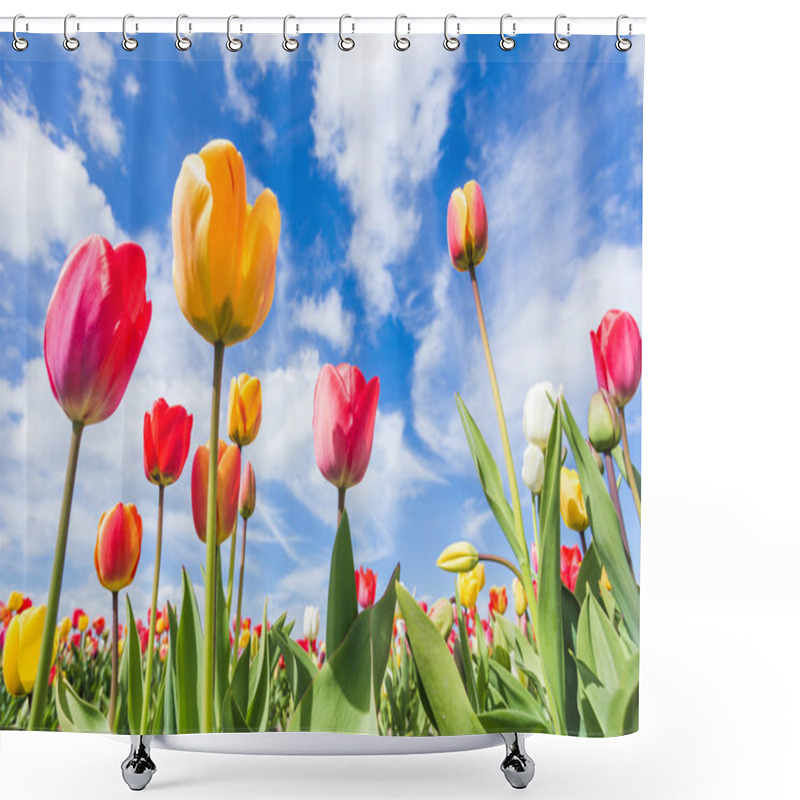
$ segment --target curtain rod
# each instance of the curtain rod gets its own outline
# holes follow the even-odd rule
[[[566,33],[569,24],[569,35],[616,34],[617,19],[613,17],[573,17],[562,15],[559,24],[561,33]],[[284,17],[255,17],[241,16],[233,20],[231,30],[237,34],[284,34]],[[342,24],[346,33],[395,34],[395,17],[358,17],[348,15]],[[76,15],[69,19],[70,33],[122,33],[122,17],[84,17]],[[456,16],[450,18],[449,30],[458,35],[500,33],[500,17],[460,17]],[[290,18],[289,28],[290,34],[340,33],[340,19],[336,17],[310,17],[299,16]],[[554,17],[519,17],[507,16],[503,27],[508,35],[518,35],[554,32]],[[127,34],[146,33],[176,33],[176,17],[141,17],[129,16],[127,24]],[[30,17],[19,17],[17,24],[17,34],[55,34],[64,32],[65,17]],[[226,33],[228,29],[228,17],[206,17],[187,15],[181,19],[181,32],[186,33]],[[442,34],[444,30],[444,17],[408,17],[400,17],[398,24],[402,34]],[[645,17],[630,17],[623,20],[622,35],[644,34],[646,21]],[[0,17],[0,32],[11,32],[13,28],[13,17]]]

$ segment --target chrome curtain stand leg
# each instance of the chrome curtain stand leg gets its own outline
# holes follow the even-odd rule
[[[535,767],[533,760],[526,754],[523,735],[515,733],[502,733],[502,737],[506,747],[506,756],[500,767],[508,782],[513,788],[524,789],[534,777]]]
[[[121,768],[123,779],[132,790],[139,791],[145,788],[149,783],[157,768],[150,756],[150,744],[153,737],[131,734],[131,748],[129,756],[123,761]]]

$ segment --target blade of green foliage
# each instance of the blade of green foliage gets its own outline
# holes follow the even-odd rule
[[[475,620],[475,624],[477,647],[476,689],[478,705],[475,710],[479,713],[486,710],[486,698],[489,678],[488,653],[488,647],[480,618],[476,609]]]
[[[57,669],[54,685],[55,691],[55,700],[57,716],[60,727],[63,731],[88,733],[86,732],[108,733],[109,729],[107,719],[99,710],[82,699],[78,696],[61,671]]]
[[[143,701],[143,681],[141,659],[141,646],[136,626],[136,622],[129,597],[126,593],[127,623],[128,627],[127,640],[128,644],[127,651],[127,697],[128,715],[131,733],[146,733],[139,730]]]
[[[469,702],[463,685],[447,646],[437,628],[419,606],[416,601],[401,584],[397,582],[397,599],[404,622],[421,683],[424,687],[428,706],[438,731],[443,735],[459,735],[484,732]]]
[[[244,649],[236,665],[230,684],[230,691],[239,708],[247,709],[248,703],[249,680],[250,664],[250,653],[249,647]]]
[[[634,643],[639,644],[639,594],[625,555],[621,539],[619,520],[598,468],[566,401],[562,401],[566,424],[565,429],[576,464],[591,528],[593,544],[597,547],[599,561],[606,569],[616,601],[622,615],[624,623]]]
[[[455,397],[459,413],[476,470],[488,504],[518,560],[527,562],[528,558],[517,538],[512,510],[506,497],[501,475],[496,462],[478,427],[460,396],[456,393]]]
[[[344,640],[348,631],[358,615],[358,609],[355,579],[355,571],[350,529],[346,509],[342,515],[332,550],[327,609],[326,647],[328,656],[331,656]]]
[[[266,731],[268,724],[270,701],[270,689],[274,665],[277,661],[277,654],[273,659],[274,645],[274,636],[268,628],[267,611],[267,603],[265,599],[262,627],[262,635],[256,659],[255,681],[251,689],[246,721],[251,730],[262,732]]]
[[[522,685],[518,679],[498,665],[496,662],[490,661],[490,681],[500,694],[506,707],[521,712],[538,720],[540,724],[549,732],[554,732],[554,728],[548,719],[548,712]]]
[[[487,733],[507,733],[511,731],[523,733],[548,733],[552,731],[547,724],[542,721],[540,717],[530,715],[517,709],[495,709],[478,715],[479,721]]]
[[[566,725],[564,646],[562,616],[560,483],[562,434],[560,417],[556,407],[545,457],[545,474],[541,497],[540,516],[537,627],[538,644],[550,711],[556,733],[563,733]]]
[[[610,735],[625,735],[638,730],[639,686],[639,655],[637,651],[628,661],[624,668],[621,687],[612,695],[609,707],[609,721]]]
[[[612,455],[623,479],[630,485],[628,478],[624,460],[624,455],[621,446],[617,445],[612,451]],[[641,498],[641,476],[637,467],[632,464],[634,475],[637,487]]]
[[[222,714],[222,706],[229,687],[229,673],[231,657],[231,649],[229,623],[226,608],[225,589],[223,585],[220,552],[219,546],[217,552],[217,567],[216,571],[217,585],[216,591],[215,642],[214,706],[215,718],[219,724]],[[234,647],[238,647],[238,643],[234,643]]]
[[[175,643],[179,628],[176,613],[172,605],[168,602],[167,607],[171,642],[168,651],[167,660],[165,666],[166,677],[165,682],[165,701],[163,727],[163,735],[177,734],[178,707],[176,685],[177,666],[176,657],[176,648]]]
[[[495,621],[495,629],[501,628],[506,639],[513,642],[516,664],[518,668],[524,668],[533,675],[540,686],[544,687],[544,677],[540,659],[530,642],[516,626],[502,616],[496,616]]]
[[[182,569],[182,603],[177,637],[175,641],[178,712],[178,733],[195,733],[200,731],[199,711],[201,703],[200,691],[201,687],[200,668],[202,661],[202,628],[195,594],[187,572]]]
[[[578,624],[576,647],[576,656],[594,673],[605,688],[612,692],[620,687],[623,668],[630,657],[613,625],[592,595],[587,595],[582,606]]]
[[[284,630],[276,628],[272,631],[283,656],[291,688],[292,701],[296,705],[300,701],[317,674],[317,669],[304,649],[287,635]]]
[[[578,622],[581,608],[575,596],[567,587],[562,584],[562,613],[564,644],[565,684],[565,715],[568,734],[577,735],[580,731],[580,714],[578,700],[578,685],[577,668],[575,654]]]
[[[307,692],[302,698],[289,724],[289,731],[323,730],[340,733],[379,734],[377,714],[380,701],[380,694],[389,656],[396,600],[395,585],[399,577],[399,564],[395,570],[382,597],[376,604],[362,612],[355,620],[341,645],[326,662]]]
[[[600,599],[599,583],[602,572],[602,565],[599,560],[596,546],[593,541],[589,546],[581,563],[575,586],[575,596],[579,604],[583,602],[587,589],[594,595],[596,599]]]
[[[113,729],[115,733],[129,733],[127,708],[128,662],[127,652],[129,640],[126,638],[119,660],[119,671],[118,686],[117,709],[115,717]]]
[[[152,735],[155,733],[162,733],[164,729],[164,711],[165,699],[166,675],[168,671],[165,666],[164,680],[163,678],[158,686],[158,690],[152,718],[149,723],[148,728],[148,734]]]
[[[232,693],[230,687],[226,693],[221,709],[222,729],[225,732],[251,732],[247,725],[245,717]]]

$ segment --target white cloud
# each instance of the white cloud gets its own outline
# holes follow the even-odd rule
[[[326,340],[333,346],[343,351],[349,348],[352,340],[354,325],[354,314],[344,309],[339,291],[335,288],[331,288],[324,297],[316,298],[307,296],[302,298],[295,304],[293,316],[294,322],[301,329],[320,336]]]
[[[456,60],[437,43],[421,40],[414,45],[424,50],[411,60],[394,50],[383,36],[364,37],[347,57],[342,59],[334,36],[317,38],[312,45],[314,60],[314,110],[311,119],[315,137],[315,156],[333,172],[339,185],[346,191],[355,217],[347,257],[358,279],[361,293],[369,315],[392,313],[396,302],[395,287],[390,268],[399,264],[412,248],[421,220],[415,197],[420,186],[436,169],[440,156],[440,142],[447,125],[451,97],[456,85]]]
[[[77,108],[77,115],[84,128],[92,149],[105,155],[116,157],[120,155],[123,138],[123,130],[121,122],[113,115],[112,92],[111,80],[116,68],[116,61],[111,38],[106,36],[94,36],[85,38],[80,49],[76,51],[78,68],[80,75],[78,84],[80,93]]]
[[[638,95],[639,103],[642,104],[644,80],[645,52],[645,45],[644,41],[645,37],[640,36],[633,39],[634,44],[626,55],[626,74],[635,81],[638,89]]]
[[[28,263],[38,259],[53,267],[65,252],[90,233],[98,233],[115,242],[124,237],[102,190],[92,182],[85,165],[86,155],[73,141],[59,135],[39,117],[24,95],[7,91],[4,85],[4,97],[0,104],[0,173],[3,177],[0,183],[0,250],[19,262]]]
[[[130,99],[134,99],[138,97],[141,91],[141,86],[134,74],[129,72],[125,76],[123,83],[123,92],[126,97]]]

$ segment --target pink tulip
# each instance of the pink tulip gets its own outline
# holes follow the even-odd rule
[[[362,609],[370,608],[374,603],[376,592],[376,574],[370,569],[365,569],[361,567],[355,573],[355,577],[358,603]]]
[[[182,405],[169,406],[162,397],[154,403],[151,412],[145,412],[143,434],[145,475],[150,482],[159,485],[167,486],[177,481],[181,474],[188,456],[193,419]]]
[[[581,550],[579,546],[575,545],[574,547],[561,546],[561,578],[566,587],[571,591],[575,590],[576,583],[582,560]]]
[[[341,489],[346,489],[359,483],[365,475],[370,459],[380,386],[379,379],[376,375],[367,383],[361,371],[357,367],[342,363],[336,367],[329,364],[323,366],[315,387],[313,418],[314,450],[318,467],[328,481]]]
[[[241,457],[239,447],[227,445],[223,440],[219,440],[218,453],[217,511],[216,519],[217,527],[217,544],[221,544],[230,537],[236,525],[237,519],[240,484]],[[206,541],[207,497],[208,487],[209,451],[207,444],[197,448],[193,462],[191,486],[193,519],[198,537],[204,542]]]
[[[486,253],[488,244],[488,227],[487,214],[482,192],[478,183],[472,179],[462,188],[457,188],[452,192],[448,207],[447,226],[448,244],[452,263],[457,270],[464,271],[481,263]]]
[[[152,308],[145,296],[146,264],[144,252],[136,243],[125,243],[113,248],[108,241],[96,234],[82,241],[69,255],[60,274],[47,311],[44,334],[44,357],[52,391],[68,418],[87,425],[103,421],[115,411],[122,399],[142,347],[150,323]]]
[[[252,464],[247,461],[242,477],[239,498],[239,512],[243,519],[248,519],[254,513],[256,502],[256,485],[254,471]]]
[[[635,395],[641,378],[642,358],[642,339],[636,322],[630,313],[612,309],[605,314],[597,330],[590,333],[599,388],[606,390],[618,408],[623,408]]]

